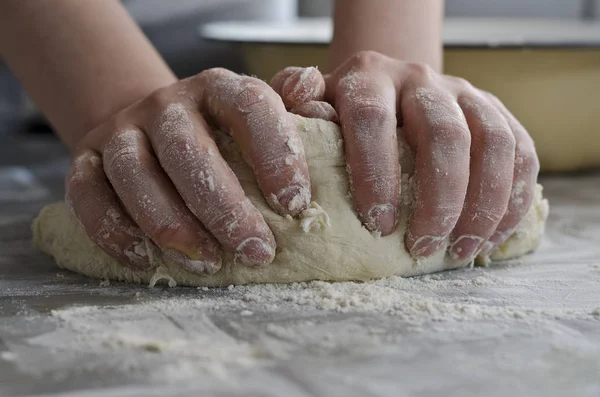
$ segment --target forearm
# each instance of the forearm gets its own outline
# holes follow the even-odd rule
[[[400,60],[424,62],[428,64],[437,71],[442,71],[442,43],[441,36],[443,20],[444,0],[337,0],[335,4],[334,17],[334,33],[329,56],[329,69],[333,69],[342,63],[352,55],[361,50],[372,50]]]
[[[90,1],[67,0],[39,1],[1,0],[0,5],[0,54],[69,147],[73,148],[83,135],[116,112],[157,89],[177,80],[174,75],[118,1],[114,0]]]

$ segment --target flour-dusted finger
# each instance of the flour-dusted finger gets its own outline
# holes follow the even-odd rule
[[[275,92],[280,95],[287,109],[293,109],[307,102],[314,101],[322,101],[324,96],[325,86],[325,82],[323,77],[319,70],[315,67],[308,67],[304,68],[298,67],[288,67],[283,70],[274,76],[270,83]]]
[[[202,225],[186,206],[173,184],[162,169],[144,132],[135,127],[128,127],[113,133],[103,149],[104,170],[125,209],[136,223],[162,250],[165,255],[188,271],[199,274],[213,274],[221,268],[221,258],[218,242]],[[186,156],[185,152],[179,156]]]
[[[66,183],[66,201],[83,226],[86,232],[95,243],[107,253],[125,265],[134,269],[149,269],[151,265],[144,234],[130,218],[122,208],[118,199],[104,173],[102,159],[99,154],[91,150],[85,150],[75,156]]]
[[[540,167],[534,143],[527,131],[508,109],[493,95],[489,94],[487,96],[490,101],[505,118],[515,138],[515,147],[514,170],[512,178],[512,186],[507,211],[493,234],[485,245],[481,253],[485,255],[489,254],[493,249],[504,242],[512,234],[519,223],[524,218],[532,203],[537,179]]]
[[[221,127],[228,131],[238,144],[245,159],[253,169],[259,186],[270,206],[280,214],[295,216],[308,207],[311,199],[310,181],[303,143],[294,123],[277,94],[265,83],[257,79],[239,75],[223,69],[212,69],[197,76],[196,81],[205,88],[199,103],[201,111],[208,115]]]
[[[449,252],[455,259],[466,261],[472,260],[480,251],[485,243],[492,234],[505,214],[507,209],[512,185],[515,150],[515,138],[503,115],[482,95],[477,95],[475,91],[465,89],[458,99],[458,104],[462,109],[467,121],[471,133],[470,166],[470,175],[467,193],[461,215],[451,235],[450,247]]]
[[[202,224],[221,244],[228,252],[233,252],[241,263],[250,266],[263,266],[272,262],[275,252],[275,241],[273,235],[258,210],[250,203],[234,174],[220,154],[216,145],[211,136],[209,127],[195,108],[196,104],[191,102],[177,102],[161,103],[159,91],[155,97],[148,100],[154,101],[157,110],[155,119],[145,127],[159,162],[190,210]]]
[[[420,78],[415,78],[415,83],[401,88],[402,96],[400,107],[404,123],[403,130],[408,143],[416,154],[415,159],[414,191],[415,203],[406,238],[406,246],[413,257],[418,258],[428,257],[440,249],[456,224],[462,210],[469,180],[469,164],[471,139],[468,125],[455,97],[448,92],[436,87],[430,80],[431,73],[423,66],[424,70],[418,71]]]
[[[323,101],[310,101],[301,104],[291,109],[290,112],[294,113],[294,114],[309,118],[313,118],[327,120],[335,123],[339,123],[339,118],[336,111],[334,107],[328,103]]]
[[[344,139],[348,174],[356,210],[365,227],[371,231],[385,236],[390,234],[395,230],[398,220],[400,192],[399,177],[400,173],[399,156],[397,144],[396,93],[395,83],[384,69],[384,64],[388,61],[377,54],[366,52],[355,56],[342,67],[334,72],[327,81],[328,90],[335,93],[335,98],[328,98],[334,103],[339,115],[342,132]]]

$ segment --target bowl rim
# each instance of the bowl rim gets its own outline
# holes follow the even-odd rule
[[[444,48],[457,49],[588,49],[600,48],[600,21],[551,19],[488,18],[446,18],[443,36]],[[247,21],[225,21],[209,23],[198,27],[198,33],[202,39],[215,42],[225,42],[239,44],[299,46],[327,46],[331,41],[332,23],[329,18],[302,18],[297,20],[281,22]]]

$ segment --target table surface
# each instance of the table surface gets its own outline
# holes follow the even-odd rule
[[[542,181],[552,207],[546,235],[539,251],[521,260],[485,268],[466,269],[417,278],[389,280],[371,283],[319,283],[273,287],[237,287],[228,289],[156,288],[103,283],[57,269],[50,258],[31,248],[30,222],[43,205],[63,197],[62,183],[68,163],[67,151],[48,135],[7,137],[0,147],[0,396],[186,396],[199,392],[204,396],[507,396],[600,396],[600,174],[545,177]]]

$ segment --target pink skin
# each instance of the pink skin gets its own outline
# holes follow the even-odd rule
[[[151,268],[148,239],[162,250],[163,254],[186,269],[199,274],[212,274],[220,269],[223,250],[234,253],[237,261],[249,266],[264,266],[272,261],[276,249],[274,237],[259,212],[245,196],[240,184],[218,151],[208,124],[215,124],[231,134],[254,171],[260,187],[272,208],[282,215],[296,216],[310,203],[310,180],[301,140],[287,111],[341,123],[345,140],[348,166],[357,214],[368,229],[388,236],[396,227],[399,202],[399,174],[396,125],[400,123],[408,143],[416,153],[415,208],[405,240],[409,252],[416,258],[428,257],[439,249],[446,238],[450,238],[450,256],[468,262],[479,252],[486,254],[509,237],[530,206],[539,167],[532,139],[509,111],[495,98],[460,79],[437,74],[424,65],[399,61],[371,52],[359,53],[329,75],[323,77],[316,68],[287,68],[272,79],[272,91],[264,82],[220,69],[212,69],[159,90],[127,108],[87,134],[76,151],[67,182],[67,201],[91,238],[108,253],[133,269]]]
[[[265,266],[273,260],[276,246],[274,237],[262,216],[246,197],[235,176],[220,154],[211,134],[207,120],[230,132],[255,172],[259,185],[272,207],[282,215],[294,216],[306,208],[310,201],[310,180],[301,140],[280,98],[264,82],[220,69],[212,69],[164,88],[125,109],[86,135],[76,152],[67,183],[67,201],[91,238],[109,254],[132,268],[148,268],[151,264],[146,248],[146,235],[169,258],[187,270],[200,274],[212,274],[220,269],[223,250],[234,253],[237,261],[248,266]]]
[[[310,118],[319,118],[334,122],[339,122],[338,116],[336,111],[331,104],[324,102],[325,82],[322,75],[317,68],[312,67],[306,68],[292,67],[288,67],[275,75],[269,84],[281,97],[287,110],[299,115]]]
[[[425,65],[395,60],[373,52],[360,52],[330,74],[319,78],[315,67],[303,72],[298,68],[286,68],[272,79],[271,85],[282,97],[289,110],[318,118],[323,112],[313,102],[325,100],[337,111],[345,140],[350,181],[353,187],[356,212],[367,228],[385,235],[392,233],[395,228],[395,214],[398,208],[399,172],[395,130],[396,124],[402,125],[404,135],[415,154],[415,207],[405,239],[408,251],[417,259],[429,257],[443,246],[446,239],[450,239],[449,254],[458,261],[471,261],[477,253],[486,254],[507,239],[530,207],[539,166],[533,143],[526,131],[497,98],[474,87],[462,79],[438,74]],[[312,90],[306,84],[298,85],[297,80],[301,75],[317,86]],[[323,97],[309,94],[319,91],[322,78],[326,88]],[[303,92],[295,93],[289,87],[297,87]],[[303,97],[306,105],[298,104],[299,99]]]
[[[67,177],[66,190],[66,201],[84,227],[87,234],[107,253],[134,269],[147,269],[151,267],[148,257],[141,249],[145,246],[143,233],[123,210],[102,169],[102,161],[99,154],[91,150],[82,150],[75,159]]]

